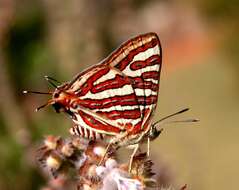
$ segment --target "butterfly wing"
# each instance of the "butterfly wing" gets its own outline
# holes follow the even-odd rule
[[[142,121],[141,126],[142,127],[149,121],[152,116],[157,104],[158,93],[159,87],[159,80],[161,68],[162,60],[161,45],[158,36],[154,33],[147,33],[149,34],[142,35],[130,40],[124,44],[109,57],[108,63],[112,66],[118,69],[126,76],[130,79],[140,108]]]
[[[76,123],[85,129],[90,130],[87,134],[85,131],[84,136],[85,136],[91,132],[91,130],[95,131],[95,132],[109,135],[114,135],[119,134],[120,131],[125,130],[125,125],[130,123],[135,126],[141,122],[141,114],[137,99],[137,97],[134,92],[130,79],[120,72],[112,68],[108,65],[99,65],[88,72],[84,75],[72,85],[68,92],[74,92],[78,98],[75,103],[77,107],[71,111],[77,112],[75,124]],[[110,126],[112,127],[105,127]]]
[[[152,33],[148,33],[134,38],[123,44],[107,58],[101,63],[86,70],[80,74],[70,83],[68,91],[73,92],[79,97],[77,104],[79,105],[79,114],[77,115],[78,125],[89,130],[95,131],[99,133],[114,135],[117,134],[127,126],[132,126],[134,130],[138,130],[144,126],[150,119],[156,107],[159,85],[159,79],[161,64],[161,49],[159,40],[156,34]],[[92,117],[95,113],[97,116]],[[106,126],[112,126],[107,128]]]

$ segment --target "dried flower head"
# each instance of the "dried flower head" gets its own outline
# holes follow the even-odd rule
[[[55,137],[51,135],[47,136],[46,135],[44,142],[45,147],[49,150],[53,150],[56,149],[56,148],[58,144],[59,139],[60,141],[60,137]]]
[[[60,157],[56,155],[52,154],[50,155],[46,158],[46,167],[50,168],[50,170],[58,170],[60,167],[62,163],[62,161]]]
[[[106,145],[100,142],[83,140],[78,137],[73,137],[65,139],[58,137],[48,136],[45,140],[43,146],[39,149],[38,154],[39,160],[42,166],[53,174],[56,181],[59,177],[62,181],[74,182],[78,189],[89,190],[106,190],[110,189],[114,190],[126,190],[130,189],[135,190],[142,190],[147,188],[145,187],[155,187],[156,181],[152,178],[154,174],[151,168],[153,164],[151,160],[147,157],[146,153],[139,154],[134,158],[131,171],[129,174],[127,163],[120,163],[117,159],[114,148],[110,149],[101,165],[98,164],[106,152]],[[62,176],[68,176],[63,178]]]

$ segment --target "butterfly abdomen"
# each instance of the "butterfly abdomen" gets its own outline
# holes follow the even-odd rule
[[[102,140],[104,138],[104,134],[101,134],[93,130],[89,129],[88,129],[85,127],[80,126],[78,125],[74,125],[74,126],[70,128],[70,132],[72,135],[76,135],[87,139],[94,140]]]

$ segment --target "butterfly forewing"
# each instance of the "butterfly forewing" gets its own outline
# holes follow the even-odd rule
[[[130,127],[136,131],[143,129],[145,124],[150,120],[156,107],[159,85],[159,78],[161,66],[161,50],[160,43],[156,34],[150,33],[138,36],[128,41],[122,45],[101,63],[90,68],[78,75],[69,85],[68,91],[76,94],[78,98],[76,101],[78,108],[72,110],[77,112],[77,124],[89,133],[98,133],[112,135],[118,134],[127,127]]]

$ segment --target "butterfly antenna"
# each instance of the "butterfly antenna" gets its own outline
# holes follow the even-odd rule
[[[185,112],[189,110],[189,108],[184,108],[186,109],[183,109],[175,113],[169,115],[163,118],[152,124],[151,132],[150,133],[149,138],[153,140],[154,139],[158,137],[161,133],[163,129],[164,128],[157,129],[157,124],[158,124],[163,121],[169,118],[174,116]],[[184,120],[178,120],[165,122],[166,124],[173,123],[186,123],[197,122],[200,120],[198,119],[186,119]]]
[[[48,76],[44,76],[45,80],[51,85],[55,88],[59,88],[58,87],[54,82],[60,83],[60,82],[53,78]]]
[[[51,80],[59,84],[61,84],[61,82],[60,82],[56,79],[52,77],[48,76],[43,76],[49,80]]]
[[[29,91],[25,90],[21,92],[24,94],[29,94],[27,93],[36,94],[41,94],[48,95],[52,95],[52,92],[47,92],[33,91]]]
[[[184,108],[186,109],[183,109],[175,113],[169,115],[165,117],[164,117],[161,119],[157,121],[153,124],[154,126],[163,121],[169,118],[180,114],[185,112],[189,110],[189,108]]]
[[[187,123],[198,122],[201,120],[197,119],[187,119],[183,120],[179,120],[164,122],[167,123]]]
[[[48,102],[42,105],[35,109],[36,112],[43,108],[52,104],[52,100],[49,100]]]

